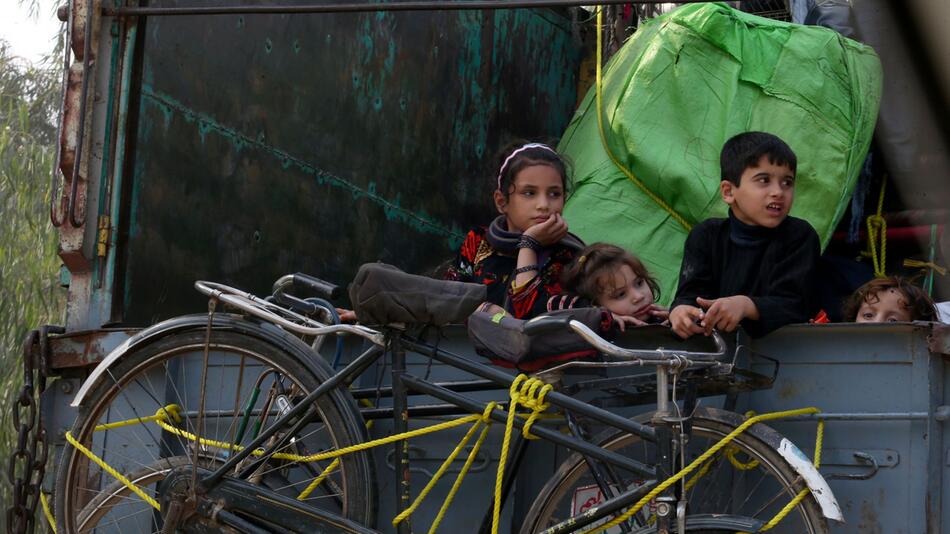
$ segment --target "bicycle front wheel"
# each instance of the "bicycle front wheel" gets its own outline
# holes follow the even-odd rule
[[[212,471],[328,378],[330,370],[322,361],[306,364],[284,347],[249,333],[214,328],[209,334],[203,329],[172,333],[131,351],[89,393],[70,434],[87,452],[72,446],[66,448],[57,475],[55,511],[61,532],[161,532],[166,511],[155,507],[162,481],[171,470],[195,465]],[[354,402],[344,390],[330,391],[315,403],[316,418],[292,436],[276,435],[287,439],[279,454],[260,466],[246,480],[365,525],[374,523],[376,509],[375,477],[369,453],[356,453],[342,457],[340,461],[307,462],[298,460],[308,455],[361,443],[366,435]],[[269,518],[244,515],[245,519],[266,528]],[[116,473],[127,479],[138,491],[120,480]],[[208,366],[204,367],[207,338]],[[250,331],[263,327],[248,324]]]
[[[794,470],[774,448],[748,431],[739,436],[694,473],[685,477],[687,504],[686,530],[691,533],[722,534],[751,529],[751,525],[761,525],[776,516],[806,485]],[[520,530],[521,534],[535,534],[584,512],[605,500],[587,464],[580,455],[574,454],[567,459],[544,487],[530,509]],[[719,415],[727,412],[700,409],[692,420],[692,431],[685,453],[686,464],[690,463],[735,429],[735,423]],[[793,534],[827,534],[828,528],[817,501],[809,493],[803,501],[790,512],[769,532]],[[656,446],[630,434],[615,432],[599,440],[599,446],[651,465],[656,464]],[[627,521],[628,532],[643,533],[655,532],[655,504],[650,502]],[[634,489],[645,482],[641,476],[614,467],[615,480],[610,484],[615,494]],[[579,530],[585,531],[609,521],[605,519]],[[623,532],[619,525],[608,530],[610,534]]]

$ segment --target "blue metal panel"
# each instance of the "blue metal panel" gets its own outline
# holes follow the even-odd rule
[[[835,533],[941,533],[942,477],[947,468],[939,445],[946,430],[933,417],[938,405],[943,404],[943,355],[930,353],[927,340],[933,333],[928,324],[835,324],[786,327],[751,344],[755,351],[777,358],[782,362],[778,377],[773,389],[751,393],[740,401],[739,410],[751,409],[761,413],[814,405],[826,412],[914,412],[928,414],[924,420],[830,421],[826,423],[823,456],[832,461],[823,463],[821,471],[824,475],[869,473],[868,464],[854,457],[857,452],[871,453],[883,465],[870,480],[828,480],[843,509],[847,524],[834,526]],[[794,442],[808,455],[813,454],[816,424],[811,422],[775,422],[770,425]]]

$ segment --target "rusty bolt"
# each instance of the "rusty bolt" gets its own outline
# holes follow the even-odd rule
[[[68,19],[69,13],[69,4],[65,4],[57,8],[57,19],[65,23]]]
[[[950,406],[942,405],[937,407],[934,411],[934,418],[939,422],[944,422],[950,419]]]

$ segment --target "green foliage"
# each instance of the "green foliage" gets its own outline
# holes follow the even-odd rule
[[[28,331],[44,324],[62,323],[66,294],[58,285],[57,235],[49,220],[50,182],[57,142],[55,124],[61,89],[61,68],[51,59],[34,65],[12,55],[6,42],[0,40],[0,292],[0,411],[0,460],[4,473],[0,491],[0,511],[5,512],[10,499],[10,487],[6,480],[6,464],[16,438],[9,413],[22,383],[21,343]]]

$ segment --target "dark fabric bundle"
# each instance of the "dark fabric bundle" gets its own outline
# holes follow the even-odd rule
[[[525,326],[528,321],[516,319],[506,313],[493,314],[486,311],[477,311],[470,316],[468,322],[468,333],[476,352],[501,364],[507,363],[511,366],[528,371],[536,370],[554,362],[596,355],[597,351],[579,335],[568,329],[531,336],[524,333]],[[586,325],[605,338],[612,332],[610,315],[600,308],[579,308],[548,312],[543,316],[560,316],[569,315]]]
[[[485,285],[439,280],[406,273],[393,266],[381,263],[369,263],[361,266],[349,289],[349,295],[355,312],[361,323],[373,325],[383,325],[395,323],[443,325],[463,322],[487,298]]]

